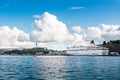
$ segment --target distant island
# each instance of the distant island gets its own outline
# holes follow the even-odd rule
[[[62,51],[55,50],[44,48],[37,47],[35,48],[26,48],[19,50],[21,49],[14,49],[10,50],[9,49],[7,50],[3,50],[5,49],[0,50],[0,54],[3,55],[66,55],[64,50]],[[99,45],[102,46],[109,48],[109,54],[107,55],[114,56],[119,56],[120,54],[120,40],[113,40],[109,41],[107,42],[108,41],[103,41],[103,43]]]

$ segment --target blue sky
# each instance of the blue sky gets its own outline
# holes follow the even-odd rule
[[[10,40],[11,42],[7,41],[6,40],[6,45],[7,43],[8,42],[10,44],[14,41],[16,41],[19,36],[20,38],[20,40],[26,39],[30,36],[27,36],[35,31],[35,26],[32,26],[32,24],[38,25],[40,26],[39,27],[37,28],[41,28],[41,25],[39,25],[39,24],[39,22],[44,22],[44,20],[43,20],[45,18],[53,19],[55,15],[58,18],[53,21],[59,26],[58,30],[59,29],[64,31],[62,32],[69,36],[71,35],[75,38],[80,39],[89,38],[94,39],[98,39],[102,41],[104,40],[119,39],[120,33],[119,35],[120,29],[120,0],[0,0],[0,27],[2,27],[3,33],[2,30],[0,34],[4,38]],[[8,35],[6,34],[1,34],[6,32],[6,28],[8,30],[9,27],[11,29],[11,33],[10,34],[16,33],[16,35],[14,35],[14,40],[13,39],[12,40],[13,36],[7,36],[7,38],[6,38],[2,35]],[[35,23],[35,18],[32,16],[37,15],[42,15],[42,18],[44,18],[40,20],[37,20],[38,23]],[[63,35],[65,35],[60,32],[56,35],[51,35],[50,39],[46,39],[46,40],[50,40],[54,37],[53,41],[55,40],[57,35]],[[37,32],[33,35],[36,36],[36,34],[38,34],[37,37],[42,36],[45,32],[44,31],[39,34],[41,32]],[[66,32],[71,30],[72,28],[74,32],[75,30],[75,33],[68,33]],[[62,41],[66,40],[68,39],[64,36],[64,38],[60,38]],[[48,19],[49,23],[45,22],[45,24],[47,24],[52,25],[50,21]],[[54,25],[48,29],[53,28],[53,26],[56,30],[56,26],[55,28]],[[83,31],[83,34],[77,33],[81,31]],[[15,27],[12,31],[12,28],[16,26],[17,28],[16,30]],[[103,30],[100,26],[98,26],[102,24]],[[1,45],[3,40],[1,39],[0,38]],[[65,29],[67,26],[67,29],[68,30],[62,30]],[[47,34],[54,34],[52,33],[45,33]],[[61,21],[64,23],[60,24],[60,22]],[[54,47],[56,47],[56,43],[53,44],[55,44]],[[21,33],[22,32],[20,30],[25,31]],[[9,26],[7,27],[3,27],[4,26]],[[27,38],[23,38],[26,36]],[[60,46],[62,46],[61,44],[60,42]],[[66,26],[63,25],[66,24]],[[18,31],[18,33],[15,32]],[[21,34],[23,34],[25,35],[21,35]],[[17,44],[15,43],[14,43],[15,45]],[[47,31],[50,32],[49,30]],[[45,36],[48,37],[50,36]],[[42,25],[43,26],[44,26],[43,24]],[[114,32],[114,36],[113,34]],[[91,37],[92,34],[92,38]]]
[[[20,29],[24,30],[26,32],[30,32],[30,30],[32,30],[31,24],[34,20],[34,18],[32,16],[36,14],[40,14],[40,15],[44,13],[44,12],[48,12],[57,16],[58,19],[62,21],[66,24],[68,28],[73,26],[76,25],[80,25],[81,27],[86,29],[88,27],[94,25],[103,24],[101,23],[110,24],[119,24],[120,20],[120,0],[0,0],[0,26],[7,25],[11,27],[16,26]],[[70,9],[72,7],[83,7],[82,9],[78,9],[74,10]]]

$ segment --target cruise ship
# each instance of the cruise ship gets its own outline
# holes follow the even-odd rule
[[[93,40],[91,41],[89,46],[79,46],[67,47],[66,54],[67,55],[108,55],[109,51],[109,48],[108,48],[101,46],[96,46]]]

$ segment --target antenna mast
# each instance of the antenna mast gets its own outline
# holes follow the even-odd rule
[[[36,50],[37,48],[37,40],[36,42]]]

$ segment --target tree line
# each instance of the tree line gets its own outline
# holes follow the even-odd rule
[[[4,55],[34,55],[38,52],[43,52],[44,55],[49,53],[49,50],[44,48],[30,48],[32,49],[27,49],[19,50],[17,49],[9,51],[4,52]]]
[[[109,51],[112,52],[116,52],[120,54],[120,40],[109,40],[111,41],[106,42],[108,41],[103,41],[102,47],[103,46],[109,48]]]

